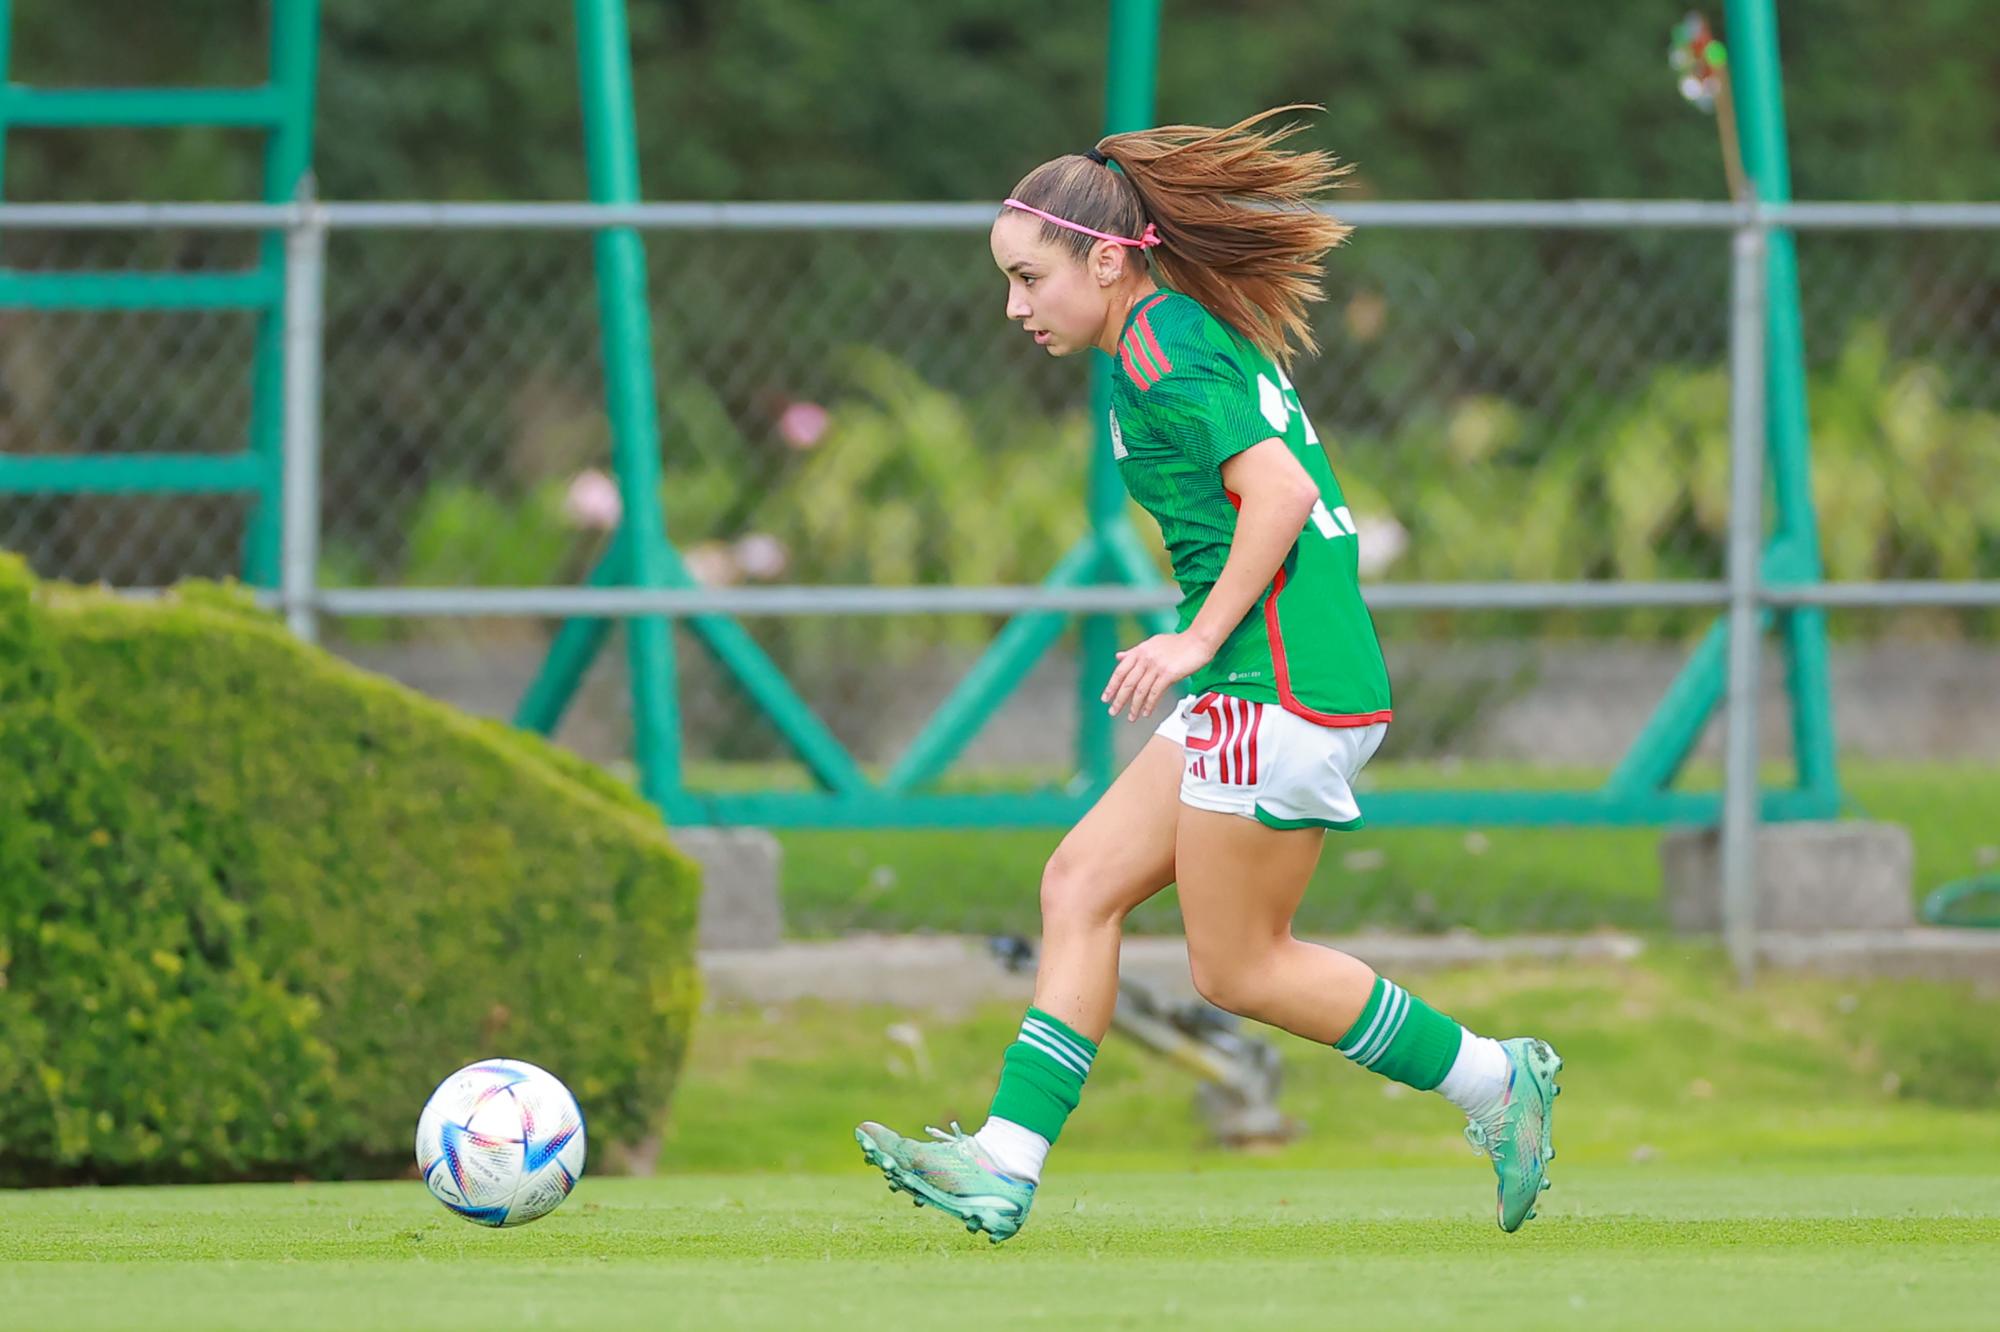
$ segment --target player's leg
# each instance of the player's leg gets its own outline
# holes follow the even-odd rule
[[[1350,783],[1381,737],[1314,725],[1278,711],[1237,703],[1221,719],[1231,752],[1217,755],[1208,782],[1189,781],[1183,798],[1204,807],[1184,808],[1177,828],[1176,871],[1195,985],[1216,1006],[1333,1046],[1359,1065],[1420,1090],[1436,1090],[1467,1114],[1472,1143],[1492,1156],[1499,1179],[1500,1223],[1511,1232],[1529,1216],[1554,1151],[1548,1139],[1558,1059],[1543,1041],[1524,1039],[1500,1042],[1472,1033],[1350,955],[1294,938],[1291,924],[1320,852],[1325,829],[1359,825]]]
[[[932,1141],[909,1139],[871,1121],[855,1131],[867,1159],[885,1172],[891,1186],[957,1217],[973,1231],[985,1229],[996,1242],[1015,1233],[1023,1222],[1048,1151],[1078,1099],[1115,1007],[1120,931],[1127,913],[1172,881],[1182,753],[1175,721],[1170,719],[1058,847],[1044,869],[1041,886],[1043,937],[1034,1001],[1003,1058],[1001,1076],[987,1123],[975,1135],[931,1129]]]

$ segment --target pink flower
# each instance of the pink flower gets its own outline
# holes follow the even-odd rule
[[[791,448],[802,451],[813,448],[823,436],[830,422],[830,415],[826,408],[816,403],[794,402],[785,408],[778,420],[778,432]]]
[[[610,531],[618,527],[622,514],[622,498],[616,483],[604,473],[595,469],[588,469],[578,474],[571,482],[563,504],[564,515],[575,525],[588,530]]]
[[[708,541],[697,544],[686,551],[683,557],[686,567],[697,583],[704,587],[719,587],[733,585],[740,581],[741,571],[737,566],[729,548],[720,542]]]
[[[762,533],[752,533],[739,538],[730,549],[736,567],[748,578],[761,581],[769,581],[783,574],[788,564],[788,552],[782,542],[773,535]]]

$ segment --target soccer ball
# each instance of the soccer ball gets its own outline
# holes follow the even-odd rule
[[[493,1227],[522,1225],[549,1213],[570,1193],[583,1171],[586,1147],[583,1118],[571,1093],[556,1077],[531,1063],[492,1058],[462,1068],[445,1079],[432,1094],[419,1119],[415,1140],[416,1164],[429,1191],[449,1209],[470,1220]]]

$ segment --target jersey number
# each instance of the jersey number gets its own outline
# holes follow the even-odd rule
[[[1302,426],[1307,446],[1319,447],[1321,442],[1303,409],[1293,385],[1282,369],[1278,369],[1278,381],[1274,384],[1269,377],[1259,374],[1260,410],[1273,429],[1283,432],[1288,429],[1291,416],[1296,414]],[[1321,500],[1315,503],[1310,515],[1312,526],[1328,540],[1359,535],[1351,513],[1345,505],[1330,509]]]

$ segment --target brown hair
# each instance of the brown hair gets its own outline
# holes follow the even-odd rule
[[[1176,125],[1104,137],[1095,149],[1116,164],[1116,171],[1079,153],[1044,162],[1015,186],[1011,198],[1097,230],[1136,238],[1150,221],[1163,241],[1150,255],[1164,284],[1193,298],[1283,366],[1296,350],[1317,350],[1305,307],[1323,298],[1320,282],[1323,259],[1352,229],[1313,208],[1314,196],[1333,186],[1349,169],[1328,152],[1281,150],[1277,145],[1304,127],[1297,122],[1266,129],[1254,128],[1277,114],[1322,107],[1291,105],[1269,110],[1224,129]],[[1082,261],[1096,242],[1083,234],[1044,222],[1041,240],[1062,245]]]

